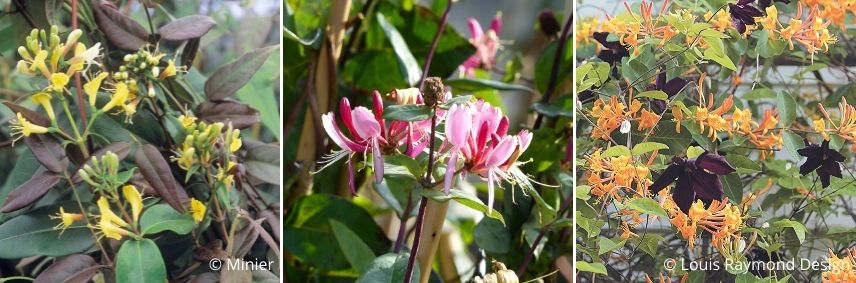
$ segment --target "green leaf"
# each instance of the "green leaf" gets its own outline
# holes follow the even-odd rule
[[[180,213],[167,204],[157,204],[148,208],[144,211],[140,220],[140,224],[143,234],[150,235],[169,230],[181,235],[183,235],[191,232],[195,226],[195,222],[190,214]]]
[[[653,90],[651,91],[645,91],[640,93],[635,96],[637,98],[649,98],[666,101],[668,100],[668,96],[665,92],[658,90]]]
[[[726,155],[727,162],[736,168],[738,173],[743,174],[753,173],[762,171],[761,166],[756,162],[743,155],[737,154],[730,154]]]
[[[335,196],[326,194],[313,194],[299,199],[289,212],[284,222],[282,238],[290,240],[283,242],[283,248],[294,255],[299,260],[320,270],[341,270],[349,268],[351,264],[343,256],[329,220],[334,220],[344,225],[354,233],[376,254],[382,254],[389,250],[390,244],[389,240],[368,212],[351,202]]]
[[[780,55],[784,50],[785,45],[784,42],[777,40],[771,40],[769,36],[770,31],[766,29],[756,32],[752,35],[758,39],[757,44],[755,50],[761,57],[765,58],[769,58]]]
[[[635,210],[647,214],[660,216],[664,218],[668,217],[666,213],[660,205],[655,200],[648,198],[636,198],[627,203],[625,208]]]
[[[761,99],[774,98],[776,97],[776,93],[772,90],[768,88],[757,88],[755,89],[750,91],[743,94],[742,98],[746,100],[754,100]]]
[[[562,85],[563,81],[572,79],[572,71],[574,67],[573,56],[574,44],[566,44],[565,49],[560,56],[558,62],[556,57],[557,41],[554,41],[548,45],[543,50],[535,65],[535,72],[534,77],[536,89],[541,93],[545,92],[546,90],[553,64],[559,64],[556,85]],[[608,77],[604,76],[597,81],[605,81]],[[596,67],[600,70],[600,66],[607,65],[608,71],[608,64],[604,63]],[[588,77],[597,76],[589,72]]]
[[[405,76],[405,80],[409,86],[413,86],[417,84],[422,75],[422,72],[417,61],[411,52],[407,44],[398,31],[393,25],[388,22],[382,13],[378,12],[376,16],[378,22],[392,45],[398,60],[400,68]]]
[[[559,116],[568,117],[573,117],[573,111],[570,109],[565,110],[562,106],[551,104],[545,104],[537,102],[533,105],[533,109],[538,113],[542,114],[549,117],[555,117]]]
[[[410,254],[405,252],[400,254],[388,253],[375,258],[368,266],[365,272],[360,275],[356,282],[361,283],[394,283],[403,282],[405,276],[407,264]],[[414,265],[412,278],[416,279],[420,278],[420,273],[418,264]]]
[[[328,219],[334,235],[344,256],[358,272],[362,273],[367,270],[371,262],[375,259],[375,255],[371,249],[359,238],[359,236],[343,224],[333,219]]]
[[[797,221],[787,219],[783,219],[771,223],[776,227],[780,227],[784,228],[785,227],[792,228],[796,235],[800,243],[804,242],[806,234],[806,227],[801,223]]]
[[[717,49],[711,48],[707,48],[703,54],[705,59],[712,60],[724,67],[736,72],[737,68],[732,61],[723,51]]]
[[[634,145],[630,153],[635,156],[658,150],[668,149],[669,148],[666,144],[655,142],[645,142]]]
[[[605,157],[628,156],[631,156],[631,150],[626,147],[626,146],[621,145],[617,145],[609,148],[604,151],[603,151],[602,155]]]
[[[441,191],[431,190],[422,190],[421,194],[436,201],[443,202],[450,200],[454,200],[463,205],[483,213],[489,217],[498,220],[505,226],[505,222],[501,214],[496,210],[490,210],[488,206],[475,196],[458,189],[451,189],[448,195]]]
[[[795,133],[789,130],[783,130],[783,141],[784,147],[791,156],[796,160],[800,160],[801,158],[797,150],[804,147],[804,141],[802,137]]]
[[[627,240],[621,240],[615,239],[615,240],[603,237],[599,237],[599,244],[598,242],[599,249],[598,254],[601,255],[612,251],[619,248],[623,247],[626,241]]]
[[[516,91],[520,91],[530,93],[535,93],[532,89],[522,85],[511,84],[498,81],[475,78],[456,78],[444,81],[444,84],[453,88],[457,92],[472,92],[484,90]]]
[[[80,213],[78,203],[71,201],[67,201],[39,208],[22,215],[12,218],[0,225],[0,258],[9,259],[15,259],[33,256],[44,256],[57,257],[81,252],[93,246],[93,236],[83,221],[76,222],[62,233],[54,227],[62,221],[50,219],[50,215],[58,213],[61,207],[68,213]]]
[[[501,255],[508,254],[512,243],[512,238],[511,233],[504,224],[492,218],[483,218],[475,227],[473,234],[475,241],[478,247],[484,249],[488,254],[495,255]]]
[[[411,122],[416,121],[426,120],[431,118],[432,111],[428,108],[422,105],[408,104],[404,105],[392,105],[385,108],[383,117],[386,119]]]
[[[664,239],[662,236],[655,234],[648,233],[643,236],[640,241],[639,246],[643,251],[647,253],[653,257],[657,257],[659,242],[663,241]]]
[[[782,91],[777,94],[777,104],[778,112],[780,115],[780,121],[785,127],[789,127],[794,121],[796,117],[796,103],[793,97],[787,92]]]
[[[164,282],[166,279],[166,268],[161,254],[157,245],[151,239],[144,239],[142,240],[128,240],[123,243],[116,255],[116,265],[115,270],[117,282]]]
[[[606,267],[601,263],[591,263],[583,261],[576,261],[575,265],[578,270],[584,272],[591,272],[593,273],[607,275]]]
[[[724,193],[727,198],[733,202],[738,204],[742,201],[743,193],[743,184],[738,173],[734,172],[722,177],[722,181]]]

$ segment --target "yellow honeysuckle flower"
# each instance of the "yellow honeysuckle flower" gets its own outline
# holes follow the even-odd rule
[[[240,131],[236,129],[232,131],[231,136],[231,141],[229,145],[229,150],[231,153],[235,152],[240,149],[242,145],[242,141],[240,137]]]
[[[52,96],[50,94],[42,92],[39,92],[31,97],[31,99],[35,102],[39,104],[44,108],[48,115],[52,122],[55,120],[55,115],[54,111],[52,107],[51,100]]]
[[[97,94],[103,80],[107,77],[108,73],[104,72],[101,72],[94,78],[85,84],[84,85],[84,90],[88,97],[90,106],[94,107],[96,102]]]
[[[122,190],[127,202],[131,205],[132,215],[135,223],[139,220],[139,217],[143,207],[142,198],[141,194],[135,186],[131,185],[124,185]]]
[[[102,107],[102,111],[107,112],[114,108],[114,107],[119,106],[125,103],[129,95],[128,86],[124,82],[120,82],[116,84],[116,88],[112,97],[110,101]]]
[[[194,198],[191,198],[191,206],[190,210],[193,218],[195,222],[199,223],[203,220],[206,214],[207,209],[204,203]]]
[[[196,127],[195,126],[195,125],[197,118],[192,116],[180,115],[178,119],[184,129],[189,130]]]
[[[131,235],[131,232],[124,229],[112,222],[102,217],[97,227],[95,228],[99,228],[105,237],[117,240],[121,240],[122,237]]]
[[[45,62],[48,56],[48,52],[45,50],[40,50],[36,55],[30,67],[30,72],[40,71],[45,77],[49,77],[50,73]]]
[[[159,79],[163,80],[164,79],[174,76],[177,74],[177,68],[176,68],[174,60],[170,59],[167,66],[159,75]]]
[[[195,162],[195,148],[191,147],[181,151],[179,154],[180,156],[177,160],[178,165],[184,170],[188,170],[192,167]]]
[[[50,216],[50,219],[61,219],[61,223],[54,227],[55,230],[61,230],[60,235],[66,229],[71,226],[74,222],[79,221],[84,219],[84,215],[76,213],[66,213],[63,207],[60,207],[60,211],[58,214]]]
[[[55,73],[50,76],[51,86],[53,90],[58,92],[63,90],[70,80],[69,76],[63,73]]]
[[[119,226],[127,227],[129,224],[116,215],[111,209],[108,202],[106,198],[102,196],[97,202],[101,214],[102,224],[105,220],[115,224]]]
[[[11,127],[13,136],[20,135],[16,140],[22,136],[24,137],[28,137],[33,134],[43,134],[48,132],[48,128],[34,124],[28,121],[21,113],[17,113],[17,119],[11,120]]]
[[[91,47],[87,49],[83,43],[77,43],[74,54],[75,56],[68,60],[68,64],[75,67],[73,68],[77,70],[69,69],[69,74],[74,74],[72,73],[85,68],[83,67],[92,64],[99,64],[94,60],[100,55],[100,43],[97,43]]]

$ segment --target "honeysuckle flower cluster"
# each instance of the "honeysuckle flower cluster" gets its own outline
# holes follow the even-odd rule
[[[649,159],[647,164],[635,162],[631,157],[626,155],[606,157],[602,155],[602,149],[596,149],[594,153],[584,156],[589,168],[588,175],[586,179],[587,183],[591,188],[591,194],[603,200],[610,198],[617,202],[624,202],[627,196],[631,197],[647,196],[649,191],[648,187],[651,185],[650,172],[648,168],[656,155]]]
[[[661,118],[660,115],[642,107],[643,105],[641,101],[637,99],[633,99],[629,107],[624,102],[620,102],[617,96],[612,96],[607,104],[600,98],[595,101],[589,116],[596,118],[595,127],[592,132],[592,137],[597,139],[610,140],[610,136],[613,131],[625,124],[629,126],[630,121],[638,121],[637,130],[641,131],[653,128]]]
[[[444,142],[438,150],[447,156],[443,190],[448,193],[453,183],[454,175],[470,173],[478,175],[488,182],[489,190],[488,208],[492,206],[495,184],[505,181],[515,184],[527,183],[528,179],[517,170],[517,160],[530,144],[532,136],[528,131],[522,130],[516,135],[508,134],[509,122],[499,109],[482,100],[453,105],[447,110],[438,107],[434,113],[438,122],[445,121],[445,136],[439,135]],[[336,123],[336,115],[332,112],[322,115],[323,126],[331,140],[342,149],[326,156],[322,170],[337,160],[347,157],[349,182],[352,193],[356,193],[354,182],[354,156],[360,154],[366,157],[371,153],[375,182],[381,182],[383,178],[384,155],[401,152],[400,147],[404,146],[406,155],[413,158],[424,152],[430,140],[431,119],[409,122],[393,120],[389,122],[383,118],[383,102],[380,93],[376,91],[372,93],[373,111],[361,106],[351,108],[349,101],[345,97],[340,101],[339,115],[349,135],[345,134]],[[422,95],[417,89],[395,90],[390,96],[400,104],[408,104],[425,105]],[[440,103],[449,100],[451,93],[446,92]]]
[[[458,67],[459,72],[464,76],[471,77],[475,75],[475,70],[480,68],[490,70],[495,63],[495,57],[501,45],[498,35],[499,35],[502,26],[501,13],[497,13],[489,25],[489,29],[485,33],[480,23],[476,19],[468,18],[468,28],[471,35],[470,42],[476,49],[476,53],[471,56]]]
[[[431,125],[430,120],[425,120],[412,122],[394,121],[387,122],[383,117],[384,109],[382,97],[378,91],[372,92],[373,111],[361,106],[352,108],[348,99],[344,97],[339,104],[339,116],[351,137],[349,138],[336,124],[335,116],[332,112],[322,115],[322,121],[324,129],[333,142],[342,149],[325,156],[324,163],[328,165],[346,156],[348,165],[349,187],[352,193],[357,194],[354,182],[354,158],[356,154],[372,155],[374,176],[376,182],[381,182],[384,173],[383,164],[383,155],[388,153],[397,151],[400,146],[406,145],[405,155],[412,157],[418,156],[428,145]],[[400,105],[412,104],[419,105],[424,105],[423,97],[417,89],[394,90],[390,95]],[[443,111],[439,111],[438,115],[442,115]]]
[[[457,163],[461,157],[464,165],[460,170],[464,172],[476,174],[488,181],[488,205],[490,209],[494,199],[494,184],[498,183],[503,180],[513,183],[522,182],[516,175],[509,173],[509,169],[514,165],[521,153],[527,149],[533,136],[526,130],[522,130],[516,135],[508,135],[508,118],[502,115],[501,110],[479,99],[479,101],[458,105],[453,105],[449,110],[446,117],[446,136],[445,143],[450,146],[448,164],[446,169],[444,190],[448,194],[454,175],[457,171]]]
[[[839,117],[836,121],[822,104],[818,104],[818,108],[821,112],[822,118],[820,119],[813,120],[813,129],[818,133],[822,135],[826,141],[830,138],[829,134],[831,133],[839,136],[846,140],[856,144],[856,107],[848,103],[846,98],[842,97],[839,103],[838,112]]]
[[[231,124],[227,125],[221,122],[209,123],[202,121],[197,121],[197,118],[181,114],[178,119],[186,133],[185,137],[179,148],[171,159],[177,163],[180,167],[188,172],[188,177],[201,170],[206,174],[211,174],[221,184],[230,189],[234,184],[234,179],[232,171],[235,167],[235,154],[242,146],[242,141],[240,135],[240,130],[232,128]]]
[[[700,200],[693,202],[689,210],[685,211],[676,204],[674,200],[666,194],[661,193],[662,198],[661,205],[670,217],[669,222],[678,229],[678,234],[687,241],[690,249],[694,248],[696,239],[699,237],[699,232],[706,231],[712,235],[711,244],[724,254],[730,254],[734,251],[728,250],[734,248],[733,243],[740,240],[740,236],[739,229],[744,226],[743,219],[744,217],[740,208],[728,202],[728,199],[718,200],[714,200],[707,206]]]
[[[794,41],[803,46],[814,60],[814,54],[820,51],[827,51],[830,44],[837,42],[837,37],[829,32],[828,27],[832,22],[820,17],[817,4],[811,6],[811,10],[805,19],[803,19],[803,5],[797,5],[797,14],[791,19],[786,27],[778,22],[778,12],[776,6],[769,6],[766,10],[767,15],[765,17],[755,16],[770,33],[771,38],[774,38],[774,34],[777,34],[788,43],[790,49],[794,49]]]
[[[850,248],[845,250],[842,257],[840,259],[830,248],[829,253],[829,257],[826,259],[829,266],[828,270],[823,271],[822,276],[823,283],[831,283],[856,282],[856,248]]]

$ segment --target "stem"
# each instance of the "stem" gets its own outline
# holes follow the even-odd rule
[[[555,219],[548,224],[542,227],[532,245],[528,251],[520,267],[516,271],[517,276],[521,276],[528,266],[534,254],[535,250],[539,244],[543,237],[549,229],[553,222],[557,221]],[[572,193],[567,196],[563,202],[562,206],[557,213],[557,219],[569,208],[571,203],[574,199],[575,195]]]
[[[87,111],[85,105],[83,94],[82,83],[81,79],[80,72],[75,72],[74,76],[75,80],[76,95],[79,112],[84,128],[88,127],[87,126]],[[77,0],[71,0],[71,23],[72,29],[78,29],[78,9]]]
[[[428,75],[428,72],[430,68],[433,56],[435,52],[445,27],[448,21],[448,19],[453,2],[452,0],[449,0],[446,8],[441,19],[437,32],[432,40],[432,44],[426,57],[426,60],[423,69],[422,75],[419,82],[419,87],[421,90],[424,85],[424,82]]]
[[[416,253],[419,247],[424,217],[428,201],[427,197],[423,196],[421,198],[419,211],[417,217],[416,228],[416,233],[409,257],[404,280],[403,283],[410,283],[413,273],[413,269],[416,257]],[[424,273],[426,271],[420,271]]]
[[[412,197],[408,193],[408,199],[405,207],[401,214],[398,235],[395,243],[394,250],[395,253],[399,253],[405,239],[406,226],[406,222],[409,216],[412,206]]]
[[[560,37],[557,46],[549,78],[547,87],[541,101],[542,104],[549,102],[553,92],[555,91],[557,76],[558,76],[559,66],[561,62],[561,57],[564,53],[565,47],[572,24],[573,20],[573,12],[568,17],[564,26]],[[538,129],[543,119],[543,115],[539,113],[532,128],[534,129]]]
[[[81,136],[76,124],[75,119],[71,115],[70,109],[67,100],[60,96],[64,111],[71,125],[75,135],[75,139],[74,141],[80,149],[82,153],[84,158],[89,158],[89,151],[84,138]]]

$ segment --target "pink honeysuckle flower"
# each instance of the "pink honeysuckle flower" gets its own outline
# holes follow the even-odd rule
[[[491,22],[487,33],[484,32],[480,24],[473,18],[468,18],[468,27],[471,34],[470,42],[476,47],[476,53],[463,62],[458,68],[460,73],[470,78],[475,75],[474,70],[478,68],[491,69],[495,61],[495,57],[500,45],[498,35],[500,32],[502,24],[501,19],[501,13],[497,13]]]
[[[371,153],[373,157],[372,167],[374,171],[375,182],[382,182],[384,173],[384,165],[383,154],[396,151],[399,147],[406,144],[407,148],[405,154],[413,158],[422,152],[428,144],[431,124],[430,120],[412,122],[396,121],[391,121],[388,128],[386,122],[383,118],[383,102],[379,92],[372,92],[373,111],[361,106],[352,108],[347,98],[341,100],[339,106],[339,117],[350,135],[350,139],[338,126],[333,112],[322,115],[322,123],[325,130],[332,141],[342,149],[325,156],[322,162],[323,166],[319,171],[325,168],[336,161],[347,156],[349,184],[352,194],[356,194],[354,178],[353,156],[358,153],[366,154]],[[407,101],[422,103],[422,98],[417,89],[416,97]],[[437,115],[444,114],[438,111]]]
[[[452,176],[456,170],[456,165],[459,155],[464,158],[464,172],[474,173],[488,181],[488,206],[491,211],[494,200],[494,185],[503,180],[515,183],[529,183],[525,177],[515,173],[515,163],[521,154],[529,145],[532,139],[531,133],[525,130],[520,131],[517,135],[508,135],[509,122],[507,117],[503,116],[500,109],[480,100],[474,103],[453,106],[449,111],[446,117],[446,142],[450,147],[450,159],[448,163],[444,188],[447,194],[451,186]]]

